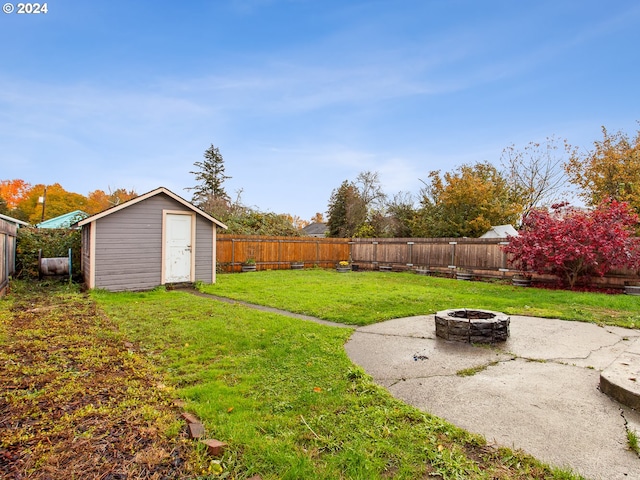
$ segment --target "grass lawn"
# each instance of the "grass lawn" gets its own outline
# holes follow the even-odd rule
[[[117,293],[93,292],[92,297],[107,316],[119,325],[121,332],[165,372],[177,395],[186,401],[186,408],[203,420],[209,436],[230,444],[220,463],[212,463],[202,477],[244,479],[258,474],[265,479],[569,479],[580,477],[542,465],[522,453],[487,446],[484,440],[394,399],[387,391],[373,383],[370,377],[350,362],[343,347],[352,330],[325,326],[196,296],[185,292],[157,290],[143,293]],[[219,286],[203,287],[208,291],[343,321],[368,323],[417,311],[427,297],[416,294],[421,284],[409,275],[339,275],[329,271],[298,271],[219,276]],[[397,293],[376,298],[374,293],[392,289]],[[291,308],[297,298],[304,301],[303,307]],[[442,283],[447,294],[455,283]]]
[[[354,325],[366,325],[393,318],[432,313],[443,309],[466,307],[501,311],[505,313],[591,322],[606,325],[615,325],[630,328],[640,328],[640,305],[638,297],[631,296],[518,287],[498,283],[457,281],[453,279],[421,276],[409,273],[363,272],[338,273],[332,270],[307,269],[295,271],[281,270],[239,274],[218,274],[216,284],[200,286],[204,292],[318,317],[324,319]]]

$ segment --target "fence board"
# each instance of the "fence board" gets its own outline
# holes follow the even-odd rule
[[[350,239],[336,238],[295,237],[218,234],[217,239],[217,262],[219,270],[225,272],[240,272],[242,264],[252,258],[256,263],[258,270],[271,269],[289,269],[292,262],[303,262],[306,267],[317,266],[326,268],[333,267],[338,261],[350,259]]]
[[[317,266],[330,269],[340,260],[350,260],[363,270],[375,270],[383,266],[399,269],[423,269],[443,273],[452,273],[457,267],[472,270],[476,275],[492,277],[509,277],[517,271],[508,269],[507,256],[501,251],[506,239],[492,238],[487,239],[471,238],[353,238],[277,237],[218,234],[217,259],[219,271],[228,272],[240,272],[242,263],[251,257],[256,261],[257,269],[289,269],[292,262],[304,262],[306,267]],[[627,281],[638,281],[638,273],[631,271],[613,271],[602,279],[595,279],[593,283],[621,287]]]
[[[426,238],[409,238],[399,239],[353,239],[352,252],[353,261],[375,268],[379,265],[395,265],[448,268],[458,267],[485,270],[498,270],[504,268],[506,260],[500,246],[504,242],[500,239],[475,239],[443,238],[434,239]]]
[[[14,273],[15,263],[15,255],[17,228],[16,226],[0,218],[0,296],[3,296],[8,285],[9,277]]]

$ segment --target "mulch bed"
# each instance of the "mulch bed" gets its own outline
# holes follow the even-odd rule
[[[194,446],[187,438],[180,413],[162,379],[135,346],[127,342],[108,318],[98,310],[89,297],[77,293],[67,294],[42,290],[11,295],[0,308],[0,477],[10,479],[94,478],[104,480],[190,478],[189,461],[194,455]]]

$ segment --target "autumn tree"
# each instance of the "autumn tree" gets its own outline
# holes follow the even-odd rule
[[[515,224],[523,210],[522,201],[517,191],[511,188],[505,177],[492,165],[486,162],[482,162],[471,165],[463,165],[452,172],[448,172],[441,176],[440,171],[432,171],[421,192],[420,206],[413,222],[413,232],[416,236],[433,237],[477,237],[486,232],[492,225],[507,224]]]
[[[567,178],[564,168],[565,155],[570,149],[566,141],[560,142],[556,137],[548,137],[544,143],[531,142],[519,150],[513,144],[503,150],[501,158],[502,174],[513,190],[519,192],[525,216],[530,209],[540,206],[548,206],[558,201],[562,187],[566,184]]]
[[[103,211],[137,197],[139,195],[133,190],[128,190],[124,188],[119,188],[112,191],[110,187],[107,194],[104,190],[96,190],[89,193],[87,197],[87,204],[85,208],[86,212],[92,215]]]
[[[30,188],[18,203],[16,210],[23,213],[27,218],[30,223],[36,224],[44,220],[50,219],[70,212],[76,210],[85,210],[87,203],[87,198],[80,194],[66,191],[59,183],[46,186],[41,183]],[[44,198],[44,204],[39,202],[40,197]]]
[[[640,247],[633,237],[638,221],[638,217],[627,203],[606,199],[593,212],[572,208],[563,203],[552,206],[551,210],[541,209],[533,209],[525,218],[518,237],[510,237],[510,243],[503,249],[509,256],[511,265],[519,270],[554,275],[567,284],[572,289],[578,281],[594,276],[602,276],[612,269],[621,268],[637,269],[640,265]]]
[[[15,179],[11,180],[0,180],[0,197],[4,199],[9,210],[16,208],[19,202],[31,188],[31,185],[20,179]]]
[[[634,208],[636,212],[640,212],[640,129],[634,139],[621,132],[611,134],[602,126],[603,140],[595,141],[593,150],[581,154],[576,148],[565,166],[570,182],[578,186],[581,190],[580,195],[588,205],[597,205],[607,198],[611,198],[627,202]]]
[[[300,217],[296,215],[291,215],[287,214],[287,216],[290,220],[291,223],[295,229],[300,230],[309,225],[310,223],[309,221],[305,220]]]
[[[199,170],[189,172],[195,175],[199,184],[194,187],[188,188],[188,190],[193,190],[192,202],[198,206],[202,203],[212,199],[220,201],[229,201],[230,199],[223,186],[224,181],[231,178],[224,173],[225,171],[224,159],[218,148],[212,144],[203,154],[204,160],[195,162],[194,165]]]

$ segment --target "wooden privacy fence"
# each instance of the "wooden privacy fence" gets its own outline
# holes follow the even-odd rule
[[[362,270],[412,270],[425,273],[454,274],[457,269],[471,270],[475,276],[492,277],[509,277],[518,272],[509,268],[508,257],[500,248],[508,243],[506,239],[494,238],[355,238],[351,239],[337,238],[246,236],[219,234],[217,242],[217,261],[219,270],[223,272],[238,272],[242,270],[242,265],[250,259],[255,260],[257,270],[272,269],[289,269],[293,263],[302,262],[305,267],[317,266],[332,269],[339,261],[348,260]],[[628,282],[639,280],[637,273],[632,271],[612,271],[603,278],[594,278],[593,283],[603,286],[622,287]],[[553,277],[535,275],[536,280],[552,281]]]
[[[502,247],[508,244],[508,239],[500,238],[381,238],[377,239],[363,238],[353,238],[351,251],[352,259],[360,268],[369,269],[413,270],[429,273],[448,273],[452,275],[459,269],[470,270],[475,276],[492,277],[510,277],[519,272],[509,267],[508,256],[502,251]],[[612,270],[603,277],[593,277],[590,283],[605,287],[619,288],[629,283],[640,281],[638,273],[631,270]],[[533,275],[534,279],[544,282],[554,281],[555,277],[548,275]]]
[[[237,272],[249,260],[255,261],[258,269],[289,269],[292,263],[301,262],[306,266],[334,267],[337,262],[344,260],[350,261],[363,269],[376,269],[387,266],[397,269],[427,268],[434,270],[442,269],[446,271],[457,267],[498,272],[507,269],[507,258],[500,248],[504,243],[501,239],[419,238],[356,238],[352,239],[303,237],[267,236],[218,234],[217,239],[217,263],[220,270],[226,272]]]
[[[15,256],[16,246],[17,226],[4,220],[0,219],[0,296],[4,295],[8,286],[9,276],[15,272]]]
[[[451,271],[458,268],[462,268],[486,273],[493,272],[497,273],[508,271],[506,254],[500,248],[507,243],[504,239],[490,238],[380,238],[376,239],[364,238],[353,238],[352,243],[352,260],[362,268],[375,269],[382,267],[391,267],[397,269],[425,269],[435,271]]]
[[[334,267],[336,263],[342,260],[349,260],[350,239],[338,238],[326,238],[274,236],[237,235],[217,234],[217,263],[219,271],[228,272],[238,272],[242,270],[242,265],[250,260],[254,261],[258,270],[269,269],[290,269],[292,263],[303,262],[305,267],[317,266],[326,268]]]

